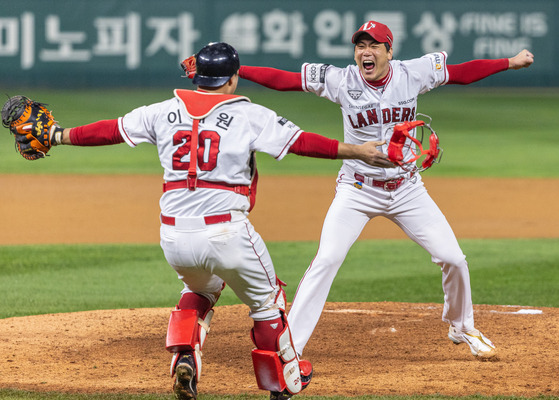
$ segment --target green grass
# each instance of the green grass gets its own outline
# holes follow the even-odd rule
[[[169,400],[173,399],[173,395],[141,395],[119,394],[73,394],[51,393],[34,392],[4,389],[0,389],[0,400]],[[210,400],[209,396],[204,400]],[[198,398],[202,400],[202,396]]]
[[[172,307],[178,299],[178,293],[182,287],[174,272],[166,263],[162,253],[158,246],[113,245],[107,246],[68,245],[58,246],[24,246],[2,247],[0,255],[0,274],[2,278],[0,285],[3,295],[0,301],[0,317],[101,309],[108,309],[154,307]]]
[[[435,176],[549,177],[559,177],[559,169],[551,165],[558,160],[559,143],[556,139],[555,117],[556,113],[555,109],[559,104],[559,90],[555,89],[482,89],[450,87],[432,91],[421,98],[419,104],[419,112],[428,113],[433,119],[433,126],[439,134],[444,153],[442,163],[426,173]]]
[[[94,395],[78,394],[38,393],[21,391],[5,390],[0,390],[0,399],[3,400],[170,400],[174,398],[170,395],[138,395],[116,394],[102,394]],[[351,397],[352,400],[445,400],[458,399],[456,397],[433,395],[415,395],[411,396],[361,396]],[[207,395],[199,394],[198,400],[262,400],[268,397],[253,395],[223,396]],[[458,398],[465,400],[518,400],[523,398],[508,396],[487,396],[476,395],[472,396],[464,396]],[[344,400],[349,397],[337,396],[326,397],[320,396],[311,396],[301,395],[299,398],[309,400]],[[548,400],[557,399],[557,397],[547,396],[539,396],[534,399]]]
[[[158,245],[73,245],[29,246],[0,246],[0,294],[0,318],[38,314],[104,309],[165,307],[172,308],[178,300],[182,284],[167,264]],[[559,239],[535,240],[464,240],[461,245],[469,260],[474,302],[478,304],[505,304],[559,307],[559,293],[556,289],[556,283],[559,279]],[[328,301],[354,302],[391,301],[443,303],[440,269],[431,262],[427,253],[411,241],[399,240],[381,241],[357,241],[335,279]],[[280,278],[289,284],[286,289],[289,302],[293,298],[298,282],[316,252],[317,242],[270,242],[268,246]],[[217,305],[239,304],[237,297],[227,287]]]
[[[0,318],[38,314],[118,308],[174,307],[182,285],[166,262],[158,245],[27,245],[23,246],[0,246]],[[450,87],[438,89],[421,97],[418,111],[433,116],[433,125],[440,137],[444,153],[443,162],[426,172],[427,176],[559,177],[555,121],[559,102],[559,89],[486,89]],[[469,260],[474,304],[506,304],[559,307],[559,292],[556,288],[559,277],[559,239],[462,240],[461,245]],[[438,267],[430,262],[429,255],[411,241],[358,241],[351,250],[335,281],[329,296],[328,301],[393,301],[442,303],[441,275]],[[14,150],[12,136],[3,128],[0,137],[0,173],[59,174],[162,174],[155,148],[145,144],[133,150],[125,145],[90,148],[56,147],[47,159],[34,162],[23,160]],[[8,95],[23,94],[47,103],[62,126],[69,127],[118,117],[136,107],[170,98],[172,91],[145,89],[129,90],[119,89],[86,91],[23,89]],[[304,129],[338,139],[343,136],[341,116],[338,106],[310,94],[240,88],[239,92],[287,117]],[[301,277],[316,251],[317,242],[270,242],[268,246],[280,278],[288,283],[287,294],[290,302]],[[289,155],[280,163],[261,153],[257,161],[261,175],[283,174],[336,175],[340,161],[315,160]],[[171,400],[171,395],[62,394],[16,391],[3,388],[0,392],[0,400]],[[456,399],[447,396],[359,396],[358,400],[413,400]],[[200,394],[199,400],[264,400],[266,395],[216,396]],[[238,304],[238,299],[227,287],[217,305]],[[466,396],[466,400],[491,399],[522,399],[508,396]],[[305,396],[300,398],[338,400],[346,397]],[[540,395],[539,399],[557,399]]]
[[[426,172],[429,176],[559,177],[557,165],[559,143],[556,139],[556,117],[559,106],[559,89],[503,89],[443,87],[420,97],[418,111],[433,116],[433,126],[439,135],[444,153],[442,163]],[[11,173],[162,174],[154,145],[141,145],[134,150],[124,144],[94,148],[59,147],[52,150],[49,158],[35,162],[26,161],[14,150],[13,139],[5,128],[0,135],[0,173]],[[17,92],[47,103],[62,126],[69,127],[90,123],[102,119],[116,118],[137,107],[167,99],[173,95],[170,89],[113,89],[88,91],[24,89]],[[278,92],[264,89],[240,88],[238,93],[248,95],[253,102],[263,104],[295,122],[303,129],[338,139],[343,138],[341,113],[338,106],[313,94],[296,92]],[[341,161],[311,159],[290,155],[280,162],[265,154],[258,154],[258,163],[261,174],[284,174],[335,175]]]

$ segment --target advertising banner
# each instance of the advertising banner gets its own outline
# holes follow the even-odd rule
[[[559,79],[554,70],[559,61],[559,49],[557,23],[553,15],[559,15],[559,2],[539,0],[526,1],[506,0],[457,2],[453,1],[366,1],[310,0],[304,1],[216,0],[190,1],[104,0],[89,1],[67,0],[22,0],[18,3],[2,1],[0,12],[0,86],[45,84],[59,87],[134,86],[172,85],[179,81],[181,60],[193,54],[208,42],[225,41],[233,45],[239,52],[242,64],[268,66],[299,72],[302,62],[324,62],[342,66],[353,63],[352,33],[366,21],[372,19],[388,24],[394,35],[394,57],[398,59],[416,58],[430,52],[444,50],[449,54],[449,63],[456,64],[473,59],[511,57],[526,47],[535,54],[535,63],[530,69],[513,74],[499,74],[475,85],[508,86],[559,86]]]

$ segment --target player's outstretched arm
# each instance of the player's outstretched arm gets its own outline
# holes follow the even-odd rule
[[[392,168],[397,166],[389,160],[387,155],[376,148],[383,145],[387,142],[385,141],[371,141],[360,145],[348,144],[343,142],[339,142],[338,147],[338,159],[359,159],[373,166],[383,168]]]
[[[532,53],[527,50],[523,50],[515,56],[510,58],[492,59],[481,59],[469,61],[461,64],[447,65],[447,69],[449,74],[449,79],[447,84],[452,84],[467,85],[485,78],[497,73],[511,69],[519,69],[528,67],[534,62],[534,57]]]
[[[63,131],[60,143],[65,145],[84,146],[98,146],[118,144],[125,142],[119,132],[117,119],[112,120],[103,120],[86,125],[73,128],[65,128]]]
[[[291,72],[274,68],[245,66],[244,65],[240,67],[239,73],[239,77],[259,84],[268,88],[280,91],[303,91],[302,85],[301,74],[300,72]]]
[[[509,63],[509,69],[513,69],[516,70],[529,67],[534,61],[534,55],[528,50],[524,49],[515,56],[508,59]]]
[[[344,143],[337,140],[328,138],[318,134],[310,132],[301,132],[300,136],[290,147],[289,152],[297,155],[317,158],[340,159],[359,159],[373,166],[384,168],[392,168],[397,166],[388,160],[388,156],[377,149],[377,146],[381,146],[387,142],[383,141],[379,142],[372,141],[359,145]]]
[[[269,67],[255,67],[241,65],[239,71],[239,77],[256,83],[268,88],[280,91],[302,91],[301,73],[295,72],[291,72]],[[193,79],[196,73],[196,60],[195,56],[191,56],[182,61],[180,65],[185,72],[185,77]]]

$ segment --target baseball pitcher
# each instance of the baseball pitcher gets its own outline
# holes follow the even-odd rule
[[[271,68],[241,66],[239,76],[276,90],[310,92],[340,105],[344,129],[344,142],[357,144],[372,140],[380,143],[379,149],[383,154],[370,166],[359,160],[344,160],[336,182],[336,194],[324,221],[318,251],[300,282],[288,318],[296,351],[301,355],[319,319],[333,281],[350,248],[370,220],[378,216],[386,217],[395,223],[413,240],[430,253],[433,262],[441,268],[444,293],[444,306],[442,319],[449,324],[448,338],[456,344],[467,343],[474,357],[487,358],[495,356],[496,350],[492,342],[475,327],[468,264],[455,236],[444,215],[426,191],[420,174],[421,170],[430,167],[440,156],[437,136],[430,135],[431,148],[414,151],[420,125],[417,104],[418,96],[445,84],[468,84],[505,70],[529,67],[533,62],[533,55],[525,49],[510,59],[476,60],[456,65],[448,65],[446,52],[431,53],[416,59],[401,61],[393,59],[393,36],[388,26],[375,21],[367,21],[352,36],[355,64],[342,68],[326,64],[304,63],[299,74]],[[419,167],[414,163],[422,155],[426,156]]]

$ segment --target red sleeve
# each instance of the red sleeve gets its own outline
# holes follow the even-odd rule
[[[70,131],[70,140],[73,146],[97,146],[123,143],[125,141],[120,134],[118,127],[118,122],[117,118],[112,120],[104,120],[86,125],[73,128]]]
[[[303,131],[295,142],[290,146],[289,153],[298,154],[296,155],[318,158],[323,158],[336,159],[338,154],[338,141],[334,139],[330,139],[317,134]]]
[[[507,57],[502,59],[491,59],[493,60],[486,59],[474,60],[460,64],[452,65],[446,65],[449,73],[449,79],[448,84],[461,84],[463,85],[475,82],[497,73],[508,69],[509,63]]]
[[[301,77],[301,73],[287,71],[265,67],[261,67],[241,66],[239,72],[239,76],[244,79],[246,79],[259,84],[268,88],[280,91],[303,91]]]

